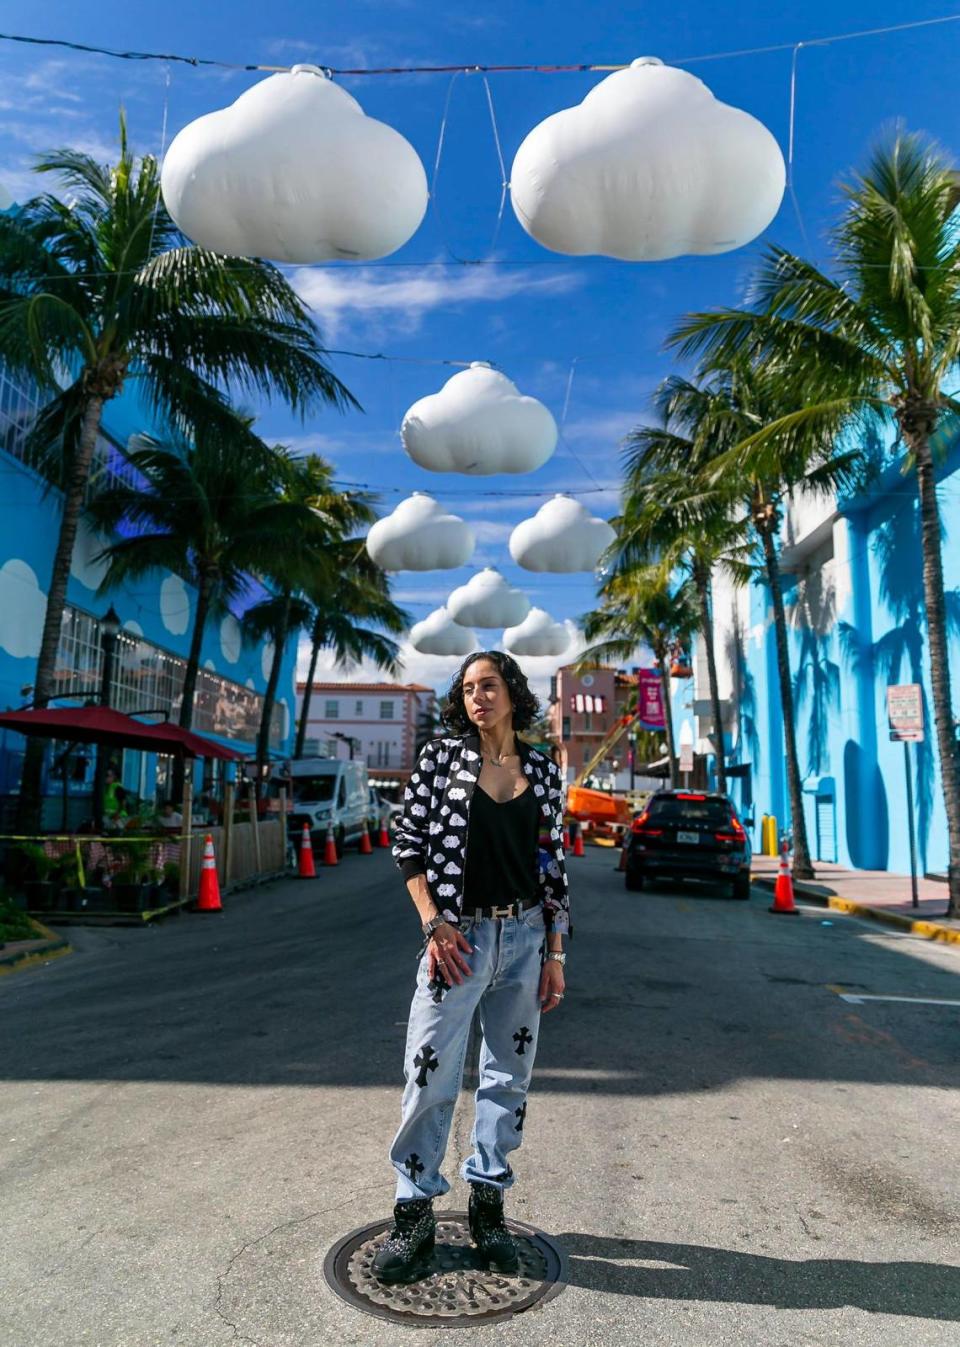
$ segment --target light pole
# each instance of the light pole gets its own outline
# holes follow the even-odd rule
[[[103,659],[100,689],[100,705],[105,708],[110,708],[115,661],[116,645],[121,628],[120,619],[112,604],[101,620],[99,626]],[[105,778],[107,766],[107,747],[98,745],[94,784],[94,827],[97,834],[101,833],[103,828]]]

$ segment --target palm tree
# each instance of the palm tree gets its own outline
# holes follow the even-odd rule
[[[781,363],[794,404],[785,415],[758,428],[743,447],[761,461],[785,428],[799,426],[829,409],[852,424],[880,416],[893,421],[906,450],[904,470],[916,473],[931,684],[949,841],[949,914],[960,917],[960,774],[952,700],[936,467],[948,437],[940,432],[956,429],[960,403],[951,393],[960,356],[960,236],[956,223],[957,187],[954,169],[938,146],[899,128],[873,155],[865,171],[854,176],[846,188],[847,206],[834,232],[837,277],[828,276],[809,262],[777,247],[768,252],[748,308],[692,315],[676,336],[681,347],[724,361],[744,349]]]
[[[273,657],[265,693],[257,744],[257,790],[262,792],[269,753],[270,732],[279,676],[287,641],[292,633],[312,624],[314,613],[308,594],[336,595],[341,579],[336,565],[341,558],[337,545],[358,526],[371,523],[375,517],[369,494],[360,492],[338,492],[331,487],[332,466],[316,455],[299,460],[288,457],[280,500],[299,507],[309,519],[302,528],[292,531],[283,546],[264,556],[259,569],[274,593],[248,609],[243,618],[246,635],[255,640],[269,639],[273,647]]]
[[[192,442],[168,444],[145,442],[129,458],[143,479],[143,487],[120,484],[100,492],[89,504],[86,517],[101,531],[122,528],[126,534],[105,548],[101,556],[110,562],[100,592],[155,571],[169,570],[194,587],[197,596],[179,715],[180,726],[192,727],[195,693],[204,634],[209,621],[223,618],[251,593],[251,573],[272,550],[286,546],[296,531],[314,526],[312,512],[305,506],[277,498],[287,469],[286,461],[253,433],[250,422],[238,417],[232,425],[218,423],[198,427]]]
[[[686,646],[698,623],[698,603],[689,578],[675,583],[662,565],[648,565],[622,571],[603,582],[600,606],[583,616],[582,622],[585,639],[591,643],[576,661],[574,668],[579,671],[609,660],[619,663],[629,660],[639,645],[645,645],[652,650],[660,672],[666,736],[672,786],[680,784],[670,696],[670,662],[678,650]]]
[[[349,666],[367,656],[393,677],[400,669],[398,644],[381,631],[359,624],[371,622],[391,633],[398,634],[409,625],[410,615],[390,601],[388,577],[367,555],[364,539],[350,539],[344,542],[332,544],[330,550],[334,568],[340,579],[336,588],[324,585],[307,595],[313,610],[312,620],[307,623],[310,631],[311,653],[298,724],[294,757],[303,757],[313,686],[319,654],[322,649],[333,649],[337,663]]]
[[[49,400],[31,430],[28,449],[34,463],[63,494],[63,510],[53,561],[34,688],[35,705],[44,706],[54,692],[54,673],[72,553],[105,405],[136,379],[156,417],[178,427],[231,416],[221,390],[230,385],[258,395],[277,396],[300,413],[324,403],[347,408],[355,400],[324,363],[320,334],[308,312],[276,267],[257,259],[224,257],[186,244],[163,207],[155,157],[133,158],[121,113],[119,161],[110,168],[71,148],[56,150],[37,160],[37,172],[55,174],[72,196],[69,204],[50,194],[38,195],[13,213],[0,215],[0,358],[15,372],[34,380]],[[21,824],[35,817],[39,805],[42,741],[28,741],[20,798]]]
[[[712,608],[712,575],[722,568],[743,584],[749,579],[745,520],[736,508],[736,498],[728,483],[692,482],[689,472],[677,466],[704,458],[696,439],[710,410],[710,398],[675,401],[675,395],[684,382],[673,378],[662,383],[653,397],[660,424],[640,426],[626,438],[624,500],[621,516],[613,522],[618,536],[612,548],[616,565],[634,566],[639,561],[661,559],[675,564],[691,576],[699,604],[699,634],[705,648],[715,745],[718,789],[726,794],[725,747],[716,660]]]

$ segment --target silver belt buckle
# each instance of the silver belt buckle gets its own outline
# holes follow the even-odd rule
[[[496,919],[509,918],[514,915],[515,904],[510,904],[503,907],[493,907],[491,910],[492,917]]]

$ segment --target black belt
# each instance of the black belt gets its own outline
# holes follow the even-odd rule
[[[461,913],[462,918],[470,920],[514,918],[533,907],[539,906],[541,901],[538,897],[529,899],[518,900],[506,905],[474,908],[464,908]]]

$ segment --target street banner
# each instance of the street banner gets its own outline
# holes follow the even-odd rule
[[[640,669],[638,673],[638,717],[640,725],[647,730],[665,729],[663,698],[660,675],[656,670]]]
[[[924,729],[922,689],[920,684],[890,685],[887,689],[887,703],[890,737],[891,741],[920,742],[924,740]]]

